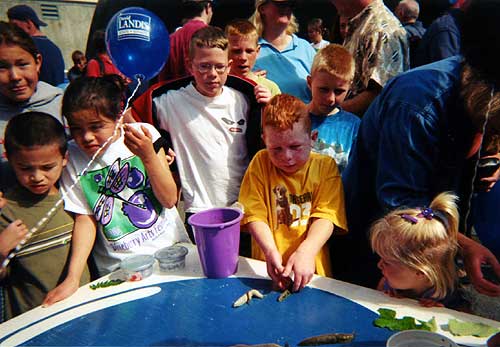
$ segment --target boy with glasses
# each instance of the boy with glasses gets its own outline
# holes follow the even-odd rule
[[[186,220],[192,213],[218,206],[228,206],[237,201],[240,184],[248,163],[247,141],[245,135],[248,123],[249,102],[243,94],[225,85],[231,64],[228,55],[228,41],[223,31],[215,27],[208,26],[197,31],[191,40],[187,67],[195,79],[188,86],[175,90],[171,90],[153,98],[153,108],[160,128],[169,132],[176,155],[186,212]],[[192,231],[189,236],[193,239]]]

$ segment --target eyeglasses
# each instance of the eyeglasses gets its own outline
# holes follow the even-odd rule
[[[225,73],[228,67],[227,65],[221,64],[220,64],[201,63],[196,65],[197,70],[201,73],[204,74],[212,71],[212,68],[215,69],[216,73],[221,74]]]

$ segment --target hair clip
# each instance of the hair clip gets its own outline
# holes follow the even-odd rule
[[[435,215],[433,210],[429,207],[426,207],[421,209],[421,213],[418,214],[417,217],[423,217],[428,220],[432,220],[434,216]]]
[[[408,214],[400,214],[401,218],[402,218],[411,223],[412,224],[414,224],[418,223],[418,219],[415,217]]]

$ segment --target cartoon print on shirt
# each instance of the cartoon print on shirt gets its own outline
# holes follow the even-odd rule
[[[288,199],[287,190],[283,185],[277,184],[272,190],[275,196],[275,208],[277,219],[276,225],[283,224],[289,226],[293,223],[293,218],[290,211],[290,207]]]
[[[246,122],[243,118],[238,121],[237,122],[232,120],[225,117],[222,117],[221,120],[226,124],[230,126],[228,130],[231,132],[242,133],[245,131],[245,127],[244,127]],[[237,126],[233,126],[236,124],[237,124]]]
[[[308,224],[311,213],[312,199],[313,195],[312,192],[306,192],[300,195],[291,194],[287,191],[286,187],[280,184],[278,184],[271,189],[274,195],[275,206],[274,210],[275,214],[273,217],[275,228],[279,228],[280,224],[293,228]]]
[[[88,173],[82,177],[82,186],[96,219],[104,227],[104,232],[108,240],[116,240],[138,229],[147,229],[155,224],[161,211],[161,206],[154,196],[148,179],[134,164],[134,158],[123,162],[118,158],[111,166]]]
[[[343,169],[347,166],[349,153],[344,150],[342,144],[334,142],[330,144],[323,140],[318,137],[316,141],[314,141],[313,146],[313,150],[317,153],[324,154],[333,158],[335,161],[338,167]]]

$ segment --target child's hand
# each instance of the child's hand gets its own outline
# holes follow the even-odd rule
[[[484,177],[479,177],[479,181],[475,188],[479,191],[490,192],[493,188],[494,186],[500,178],[500,168],[497,168],[495,172],[493,172],[490,176]],[[500,154],[484,157],[481,159],[492,158],[499,158]]]
[[[274,285],[280,290],[286,289],[286,284],[284,279],[282,275],[284,268],[282,264],[282,257],[280,253],[276,250],[266,255],[266,261],[267,271],[272,280]]]
[[[400,294],[394,289],[390,288],[391,289],[385,289],[383,290],[384,294],[388,295],[389,296],[394,298],[398,298],[401,299],[406,297]]]
[[[444,307],[444,305],[442,303],[438,302],[433,299],[429,298],[420,298],[419,300],[419,304],[424,307]]]
[[[272,97],[271,91],[266,87],[258,84],[254,87],[254,92],[257,102],[260,103],[267,104],[270,100]]]
[[[293,253],[288,260],[288,261],[282,275],[288,278],[293,270],[294,276],[294,283],[292,291],[298,291],[304,288],[311,280],[314,274],[315,270],[315,256],[306,252],[302,251],[298,249],[298,250]]]
[[[168,149],[168,153],[166,153],[166,157],[168,165],[171,165],[175,160],[176,155],[174,151],[170,148]]]
[[[143,162],[149,161],[156,160],[156,154],[153,146],[152,137],[151,133],[147,129],[146,127],[142,126],[141,127],[142,132],[135,129],[128,124],[124,124],[124,133],[125,137],[124,141],[126,145],[132,153],[140,157]]]
[[[8,225],[0,234],[0,254],[5,257],[13,249],[22,241],[28,232],[27,226],[20,220],[16,220]]]
[[[68,278],[66,278],[63,282],[49,292],[46,296],[42,304],[42,307],[47,307],[57,302],[65,299],[72,295],[79,287],[79,281]]]

